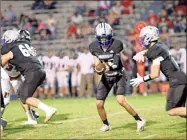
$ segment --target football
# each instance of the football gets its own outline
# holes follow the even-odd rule
[[[95,70],[98,74],[102,74],[105,70],[106,68],[104,64],[103,63],[99,63],[96,67],[95,65]]]

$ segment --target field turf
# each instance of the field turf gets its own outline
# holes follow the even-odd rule
[[[128,101],[136,110],[147,122],[144,132],[138,133],[136,131],[136,123],[134,119],[116,102],[115,97],[108,97],[105,104],[106,110],[108,114],[108,118],[111,124],[112,130],[107,132],[100,132],[99,129],[102,125],[96,110],[95,102],[95,98],[85,99],[52,99],[42,100],[47,104],[57,108],[58,112],[47,124],[43,123],[44,118],[45,114],[37,109],[36,109],[40,115],[40,117],[38,120],[38,125],[34,126],[35,127],[22,125],[26,119],[26,116],[21,106],[19,101],[12,101],[6,109],[4,116],[9,122],[3,134],[2,138],[5,139],[186,139],[186,119],[178,117],[169,117],[165,111],[165,96],[158,94],[154,94],[146,97],[140,96],[127,96]]]

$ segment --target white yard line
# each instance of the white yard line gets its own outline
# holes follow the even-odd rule
[[[99,118],[99,116],[92,116],[88,117],[80,118],[76,119],[66,120],[59,121],[51,122],[53,124],[64,123],[68,123],[80,121],[85,120],[96,118]],[[160,109],[164,107],[165,106],[157,106],[159,107],[155,107],[143,108],[137,109],[137,111],[146,110]],[[109,112],[108,116],[115,116],[116,115],[125,113],[125,111],[122,112],[110,113]]]
[[[158,134],[152,134],[154,135],[149,135],[141,138],[139,139],[144,139],[151,138],[157,135]]]

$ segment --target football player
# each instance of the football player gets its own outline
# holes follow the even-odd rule
[[[58,59],[57,57],[53,55],[53,51],[52,50],[48,50],[48,56],[44,56],[42,60],[44,65],[45,72],[47,73],[46,78],[46,83],[44,89],[45,96],[46,94],[48,97],[52,97],[55,93],[55,83],[56,71]]]
[[[62,97],[68,97],[69,95],[69,82],[68,84],[69,74],[68,69],[69,57],[67,52],[62,52],[61,50],[61,53],[59,55],[58,67],[57,72],[57,77],[59,88],[59,96]]]
[[[153,26],[147,26],[143,28],[142,29],[140,33],[140,45],[146,49],[141,52],[137,53],[133,58],[137,61],[144,61],[144,54],[151,62],[152,60],[151,70],[150,74],[146,75],[147,76],[142,77],[137,74],[137,78],[133,79],[130,80],[130,84],[134,86],[138,86],[141,83],[149,81],[156,78],[160,76],[160,70],[164,74],[169,82],[170,86],[170,88],[167,94],[167,97],[166,110],[170,116],[177,116],[186,117],[186,111],[185,104],[187,96],[187,84],[186,77],[185,73],[181,71],[179,66],[172,56],[170,54],[168,48],[163,42],[159,41],[159,32],[157,28]]]
[[[40,109],[46,113],[46,117],[44,121],[45,122],[46,122],[56,113],[56,109],[49,106],[43,103],[39,100],[33,97],[32,96],[39,85],[41,85],[44,80],[46,76],[46,74],[40,62],[37,58],[35,49],[31,46],[31,42],[26,38],[23,39],[17,31],[13,30],[8,30],[3,34],[2,38],[2,42],[3,40],[4,44],[1,49],[1,54],[4,54],[10,51],[13,53],[13,59],[9,59],[9,63],[15,66],[16,66],[17,70],[21,72],[25,79],[18,89],[18,94],[20,95],[20,99],[23,104],[24,104],[26,108],[29,105]],[[29,37],[31,36],[26,36]]]
[[[96,41],[92,42],[89,46],[90,51],[94,57],[94,65],[96,66],[100,63],[106,64],[105,65],[106,69],[103,73],[99,84],[97,87],[96,98],[96,104],[99,115],[104,124],[102,128],[100,130],[104,132],[110,130],[110,125],[107,118],[106,112],[104,108],[104,104],[109,92],[115,83],[117,85],[116,98],[118,103],[130,114],[134,117],[137,123],[137,131],[143,131],[145,124],[145,120],[139,117],[139,116],[126,100],[124,95],[126,80],[126,74],[122,64],[121,57],[121,53],[123,49],[123,45],[121,41],[113,38],[113,33],[112,29],[110,25],[106,23],[99,23],[96,27],[95,29]],[[95,71],[97,72],[96,68]]]
[[[6,54],[2,55],[1,56],[1,66],[2,66],[6,65],[9,60],[13,58],[13,54],[11,51]],[[0,123],[1,131],[1,135],[2,137],[3,129],[6,127],[7,123],[7,119],[6,121],[3,117],[2,119],[2,112],[0,114],[1,115],[0,118]],[[2,92],[2,86],[1,86],[0,90],[1,94],[0,92],[1,96],[1,112],[2,110],[3,111],[5,107],[4,100]],[[1,74],[2,76],[2,73]],[[1,83],[2,85],[2,82]]]

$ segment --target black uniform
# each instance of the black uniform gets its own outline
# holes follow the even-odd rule
[[[181,71],[175,60],[173,58],[169,53],[168,48],[164,43],[160,42],[159,42],[155,44],[155,45],[148,49],[147,56],[148,59],[152,61],[153,60],[159,57],[161,57],[164,59],[161,62],[160,68],[162,72],[166,77],[169,82],[170,86],[170,88],[167,95],[167,100],[166,109],[167,111],[171,109],[176,107],[180,107],[185,106],[185,103],[187,95],[187,80],[186,82],[187,77],[185,73]]]
[[[120,55],[120,53],[123,49],[123,45],[121,41],[119,40],[113,39],[112,42],[111,46],[105,51],[102,49],[97,41],[92,42],[89,47],[90,52],[95,56],[102,62],[106,62],[110,67],[110,69],[109,71],[104,73],[102,76],[101,80],[97,88],[96,99],[99,100],[105,100],[109,92],[114,84],[118,85],[117,86],[117,89],[116,94],[119,95],[124,95],[126,80],[125,71],[123,67]],[[113,67],[115,65],[118,67]]]
[[[17,41],[12,43],[6,44],[2,46],[1,54],[4,54],[10,51],[12,51],[14,57],[13,59],[9,61],[9,63],[15,66],[16,66],[17,70],[21,72],[22,75],[24,75],[25,79],[21,86],[19,88],[18,93],[22,102],[25,103],[25,102],[27,98],[32,96],[34,93],[36,89],[44,80],[46,76],[46,74],[44,70],[42,65],[35,55],[35,51],[31,45],[29,41],[23,40],[21,41]]]
[[[0,92],[1,96],[1,107],[4,108],[5,107],[4,102],[3,94],[2,93],[2,89],[0,89],[1,94]]]

